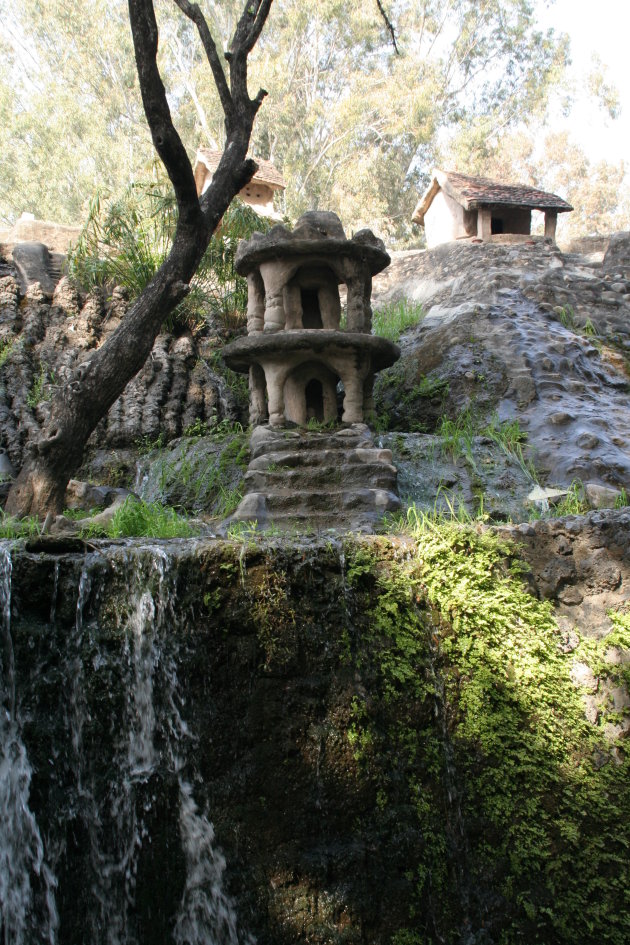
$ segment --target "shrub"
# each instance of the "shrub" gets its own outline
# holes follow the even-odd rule
[[[118,198],[105,203],[98,192],[90,203],[88,219],[78,240],[68,256],[68,271],[71,279],[83,289],[114,285],[127,287],[132,299],[138,296],[155,275],[170,251],[177,222],[176,204],[170,185],[162,181],[134,183]],[[232,202],[210,244],[191,283],[191,291],[167,319],[166,327],[170,330],[201,327],[209,313],[228,328],[233,329],[244,322],[247,298],[246,280],[235,273],[234,258],[239,241],[249,236],[256,230],[266,231],[270,224],[237,198]]]

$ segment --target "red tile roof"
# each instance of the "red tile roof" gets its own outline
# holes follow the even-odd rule
[[[506,184],[481,177],[475,177],[458,173],[435,170],[431,183],[421,198],[412,217],[412,221],[423,224],[426,213],[440,188],[465,209],[470,210],[485,206],[511,206],[560,212],[572,211],[573,207],[559,196],[525,185]]]
[[[266,184],[274,189],[285,189],[286,185],[284,179],[272,162],[256,157],[252,157],[258,165],[258,170],[252,180]],[[211,173],[216,169],[221,158],[223,152],[204,148],[200,148],[197,153],[195,165],[195,177],[197,180],[197,169],[200,164],[205,165]]]

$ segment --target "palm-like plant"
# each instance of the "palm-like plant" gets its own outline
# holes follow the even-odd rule
[[[119,198],[105,203],[98,192],[90,202],[87,221],[68,257],[68,272],[71,279],[85,291],[97,286],[122,286],[127,288],[132,299],[138,296],[154,276],[170,250],[177,221],[175,198],[168,184],[159,181],[132,183]],[[195,331],[211,320],[233,331],[244,323],[247,300],[247,282],[234,270],[234,258],[239,241],[252,235],[256,230],[266,232],[270,223],[237,198],[230,206],[211,241],[191,285],[190,293],[171,315],[165,327],[171,330],[187,328]]]

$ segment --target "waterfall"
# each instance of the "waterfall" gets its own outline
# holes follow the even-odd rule
[[[70,784],[59,820],[70,820],[84,841],[81,851],[86,904],[80,926],[83,939],[91,945],[134,945],[148,940],[135,909],[138,885],[151,858],[156,824],[160,829],[159,797],[172,797],[177,806],[173,813],[180,849],[174,853],[181,870],[181,895],[168,922],[175,945],[245,945],[253,941],[240,931],[234,903],[224,889],[225,859],[216,842],[213,825],[200,798],[195,799],[192,786],[200,780],[196,771],[194,734],[181,712],[185,699],[178,680],[179,630],[176,615],[177,545],[129,543],[85,556],[78,579],[74,622],[63,641],[63,676],[67,681],[65,723],[69,744],[67,764]],[[94,687],[103,699],[112,698],[111,739],[95,754],[94,746],[103,726],[103,718],[94,716]],[[51,621],[59,611],[63,582],[56,563]]]
[[[36,819],[29,806],[32,770],[22,738],[19,714],[16,709],[15,671],[11,630],[11,587],[12,563],[9,543],[0,542],[0,613],[2,644],[2,662],[0,666],[0,691],[2,704],[0,708],[0,934],[4,945],[29,945],[35,941],[55,945],[58,920],[55,899],[56,880],[45,860],[43,843]]]

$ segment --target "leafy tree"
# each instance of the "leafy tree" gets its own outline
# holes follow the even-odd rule
[[[331,208],[354,227],[369,224],[392,240],[409,236],[411,211],[435,161],[441,140],[450,130],[473,125],[483,117],[487,131],[514,125],[544,105],[548,89],[565,63],[566,41],[536,30],[532,6],[525,0],[426,0],[416,3],[394,2],[390,12],[397,29],[399,55],[394,51],[376,6],[357,5],[350,0],[278,0],[275,29],[266,36],[258,55],[269,92],[269,102],[257,125],[254,139],[260,153],[279,163],[287,180],[286,209],[291,217],[310,206]]]
[[[121,286],[127,289],[132,300],[138,297],[154,277],[170,252],[177,227],[177,205],[168,181],[159,175],[155,181],[134,183],[117,199],[103,204],[98,195],[91,201],[87,221],[76,244],[68,255],[68,275],[84,291],[97,286]],[[236,273],[234,262],[238,241],[248,238],[256,231],[266,231],[271,224],[236,197],[227,209],[190,283],[190,291],[167,319],[167,329],[184,328],[199,329],[210,317],[221,327],[230,329],[244,325],[247,300],[247,281]]]
[[[313,206],[336,210],[351,229],[369,224],[391,240],[409,238],[411,209],[445,138],[455,129],[472,127],[483,118],[487,131],[509,128],[544,105],[548,90],[565,61],[566,41],[535,29],[534,11],[528,0],[394,0],[379,4],[372,0],[275,0],[272,29],[263,36],[252,57],[252,76],[269,90],[269,99],[254,129],[253,151],[278,163],[288,183],[285,209],[290,218]],[[150,151],[132,59],[123,0],[58,0],[53,4],[21,0],[16,28],[34,54],[28,81],[17,81],[27,55],[22,53],[5,82],[17,83],[14,98],[0,77],[1,140],[12,140],[11,165],[25,170],[0,195],[0,216],[11,219],[24,209],[61,220],[81,221],[87,200],[97,189],[118,195],[132,180],[145,177]],[[189,156],[201,145],[222,148],[226,139],[216,86],[207,82],[205,58],[191,20],[173,15],[173,4],[157,0],[161,41],[158,61],[169,88],[169,102]],[[219,46],[226,45],[239,17],[239,0],[201,3]],[[395,25],[396,49],[382,12]],[[0,0],[0,7],[9,21],[8,0]]]
[[[129,0],[129,15],[142,100],[153,143],[171,181],[177,205],[177,223],[170,250],[164,262],[107,341],[77,369],[67,385],[56,394],[42,438],[25,463],[7,498],[7,514],[43,516],[62,509],[67,481],[80,462],[86,442],[95,426],[146,361],[163,321],[188,294],[190,282],[214,232],[233,198],[255,174],[256,163],[246,157],[254,119],[266,94],[262,88],[252,100],[247,89],[248,56],[256,44],[269,14],[272,0],[246,0],[226,56],[228,64],[227,76],[207,23],[198,7],[185,0],[173,0],[187,18],[195,24],[212,72],[225,118],[226,146],[211,183],[201,199],[197,195],[191,164],[181,139],[173,123],[166,92],[157,62],[159,32],[152,0]]]
[[[153,161],[151,139],[143,114],[125,3],[120,0],[57,0],[53,3],[43,3],[39,0],[21,0],[19,6],[8,0],[0,0],[0,14],[6,36],[14,40],[10,46],[5,38],[7,57],[0,73],[0,217],[9,223],[25,209],[41,218],[71,223],[83,220],[88,200],[98,190],[118,193]]]

